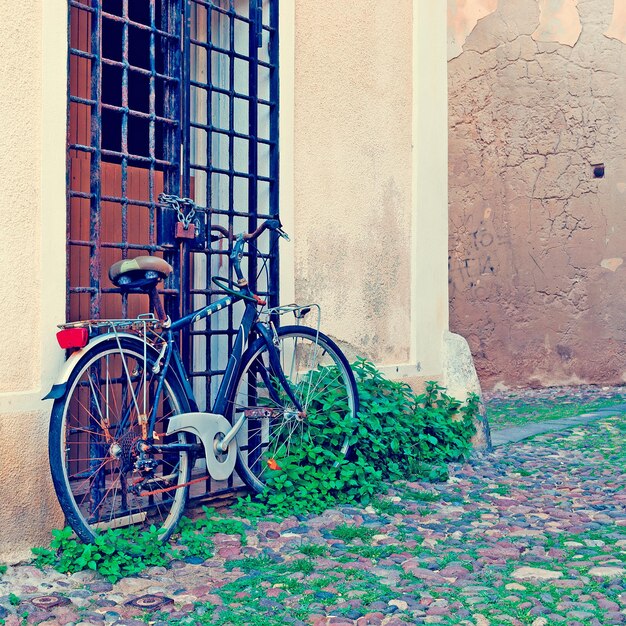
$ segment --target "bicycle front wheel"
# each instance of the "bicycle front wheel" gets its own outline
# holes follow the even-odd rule
[[[237,472],[248,486],[258,492],[262,491],[274,473],[284,468],[290,463],[319,465],[324,464],[335,465],[345,457],[349,450],[349,439],[355,427],[359,404],[355,379],[347,359],[335,343],[324,334],[306,326],[286,326],[278,329],[276,352],[282,372],[296,402],[289,396],[280,380],[280,375],[270,361],[270,354],[266,344],[261,338],[252,344],[242,358],[242,365],[235,389],[230,417],[233,424],[244,415],[245,420],[237,436],[238,446]]]
[[[132,526],[143,529],[155,526],[162,542],[171,535],[184,510],[191,468],[190,455],[185,446],[169,451],[145,452],[145,442],[160,444],[186,444],[186,434],[166,435],[169,416],[189,410],[187,399],[177,378],[170,371],[165,378],[157,409],[156,423],[152,432],[147,432],[147,423],[155,400],[159,377],[153,370],[157,355],[153,348],[146,346],[140,338],[124,337],[119,342],[113,338],[96,345],[81,358],[68,380],[65,396],[56,400],[52,411],[49,435],[50,466],[55,489],[68,523],[83,541],[92,542],[97,531]]]

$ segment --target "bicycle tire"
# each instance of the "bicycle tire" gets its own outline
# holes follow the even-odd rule
[[[87,350],[71,372],[64,396],[56,400],[52,410],[49,434],[50,465],[54,487],[67,521],[80,539],[88,543],[93,541],[98,531],[126,526],[141,528],[157,527],[160,541],[168,540],[184,511],[188,493],[188,486],[158,493],[153,492],[189,482],[191,470],[191,456],[186,450],[149,455],[155,466],[151,472],[141,472],[135,465],[137,454],[136,442],[142,434],[137,414],[149,414],[158,380],[152,369],[158,353],[147,345],[145,407],[143,389],[144,343],[140,338],[123,337],[104,341]],[[160,441],[184,443],[187,439],[184,432],[165,438],[168,415],[189,411],[189,405],[180,383],[173,372],[169,371],[164,382],[155,432]],[[150,491],[139,492],[137,484]]]
[[[336,344],[324,334],[306,326],[284,326],[277,330],[278,349],[282,369],[304,410],[300,414],[277,381],[271,370],[267,345],[262,338],[257,339],[244,353],[228,413],[230,421],[233,425],[244,410],[249,414],[237,436],[238,448],[236,465],[237,473],[247,486],[257,492],[264,491],[272,471],[281,469],[281,463],[289,456],[292,461],[297,449],[302,456],[302,443],[306,440],[313,445],[307,447],[316,458],[301,459],[302,462],[319,464],[326,462],[336,465],[348,454],[351,430],[355,427],[359,404],[357,386],[350,366],[345,356]],[[329,433],[326,428],[332,421],[341,426],[339,434]],[[269,416],[260,416],[266,408]]]

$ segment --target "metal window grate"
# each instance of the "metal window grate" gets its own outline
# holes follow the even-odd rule
[[[185,126],[185,181],[190,181],[187,190],[201,206],[212,206],[212,221],[237,232],[256,229],[259,220],[278,216],[278,0],[234,0],[226,1],[190,0],[189,40],[186,79],[188,83],[188,122]],[[212,396],[226,365],[226,356],[232,346],[235,330],[239,322],[238,311],[230,309],[209,318],[192,330],[189,342],[193,356],[189,361],[189,369],[200,404]],[[203,306],[220,291],[211,284],[211,277],[217,274],[233,276],[226,251],[206,250],[192,252],[185,284],[190,286],[182,292],[185,310]],[[269,235],[247,256],[248,272],[252,289],[266,298],[271,306],[278,305],[278,237]]]
[[[278,0],[69,0],[68,170],[68,320],[126,317],[147,311],[147,297],[139,295],[121,296],[108,279],[107,268],[118,259],[145,254],[164,255],[176,270],[166,289],[168,310],[176,315],[204,305],[220,291],[211,287],[211,275],[233,275],[225,250],[173,248],[171,239],[160,241],[158,195],[162,191],[192,197],[200,207],[212,208],[211,221],[238,231],[255,229],[258,220],[278,216]],[[210,318],[182,337],[183,354],[201,408],[205,408],[216,389],[239,319],[232,309]],[[246,256],[253,290],[267,298],[271,307],[278,304],[278,241],[270,235]],[[210,480],[194,486],[192,497],[200,498],[233,490],[233,478],[225,485],[212,485]],[[267,266],[267,278],[257,273]],[[199,212],[208,220],[209,211]]]
[[[181,23],[180,0],[147,1],[113,0],[70,0],[69,5],[68,202],[68,319],[129,316],[146,309],[145,297],[137,296],[119,296],[108,278],[107,269],[115,260],[138,254],[163,254],[156,237],[157,195],[164,187],[178,189],[181,174],[180,153],[181,119]]]

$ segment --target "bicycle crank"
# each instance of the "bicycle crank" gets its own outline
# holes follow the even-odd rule
[[[213,480],[226,480],[233,472],[236,459],[236,443],[233,438],[229,443],[225,451],[222,451],[220,444],[232,428],[228,421],[222,415],[209,413],[194,412],[175,415],[170,418],[167,433],[168,435],[183,431],[197,436],[201,441],[204,447],[207,469]]]

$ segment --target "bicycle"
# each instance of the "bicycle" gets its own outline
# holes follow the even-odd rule
[[[108,272],[112,281],[123,292],[148,293],[153,313],[122,320],[91,320],[64,324],[56,335],[61,347],[72,351],[58,380],[46,398],[54,398],[49,431],[50,465],[54,487],[68,524],[83,541],[92,542],[99,531],[121,527],[156,528],[161,542],[171,537],[186,506],[190,485],[208,478],[225,481],[234,471],[252,491],[261,492],[288,463],[295,450],[308,440],[316,445],[315,463],[339,463],[349,452],[349,436],[325,438],[323,424],[333,420],[354,420],[360,406],[354,377],[346,357],[332,340],[319,330],[319,307],[291,305],[266,310],[266,303],[250,289],[241,267],[245,247],[268,229],[287,239],[279,220],[269,219],[252,232],[235,235],[215,224],[210,240],[228,239],[235,281],[217,276],[212,279],[225,295],[173,322],[165,313],[157,285],[173,271],[169,263],[156,256],[143,256],[114,263]],[[200,411],[175,338],[179,330],[242,300],[245,307],[228,362],[209,413]],[[318,307],[317,328],[302,325],[302,319]],[[207,466],[200,478],[191,478],[191,472],[202,457]],[[273,321],[292,312],[297,324],[282,326]],[[164,203],[192,202],[175,196],[160,196]]]

